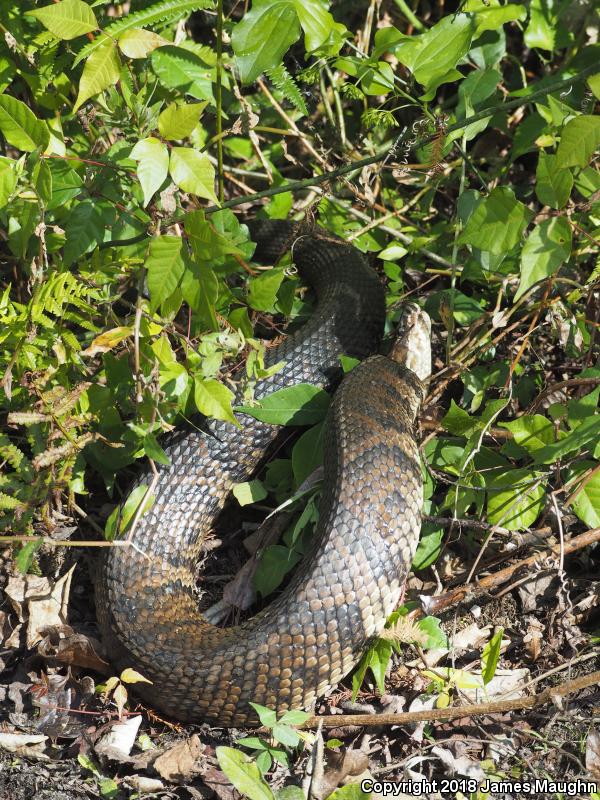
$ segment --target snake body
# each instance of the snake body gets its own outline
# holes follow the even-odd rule
[[[317,310],[302,328],[267,350],[266,365],[285,361],[283,369],[256,384],[254,395],[259,400],[279,388],[305,382],[330,389],[340,380],[340,353],[365,360],[345,377],[329,409],[325,430],[324,484],[319,519],[311,549],[286,588],[266,609],[238,627],[218,628],[208,624],[199,611],[195,594],[195,569],[201,544],[234,484],[250,477],[279,429],[239,413],[240,427],[210,419],[203,429],[177,433],[165,448],[171,464],[160,468],[152,507],[138,520],[131,547],[109,548],[102,560],[96,595],[99,621],[114,663],[135,668],[153,682],[135,686],[147,701],[170,716],[185,721],[208,721],[225,726],[257,723],[250,701],[278,710],[306,707],[353,668],[368,640],[379,632],[397,603],[418,539],[422,498],[422,482],[414,423],[424,392],[422,381],[406,365],[377,354],[384,323],[384,295],[380,280],[357,249],[321,233],[301,236],[289,222],[271,221],[252,227],[258,258],[272,264],[294,237],[293,258],[302,278],[317,292]],[[407,361],[401,343],[391,355]],[[139,482],[149,484],[148,473]]]

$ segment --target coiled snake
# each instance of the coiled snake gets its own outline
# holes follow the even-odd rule
[[[176,434],[165,448],[172,464],[160,468],[152,506],[139,520],[132,537],[133,546],[106,549],[96,591],[99,621],[115,664],[134,667],[154,683],[138,685],[144,699],[170,716],[185,721],[209,721],[224,726],[254,724],[257,718],[249,700],[279,710],[306,707],[354,666],[368,640],[379,632],[399,599],[418,539],[422,499],[422,479],[414,426],[430,368],[428,317],[415,306],[407,307],[404,325],[389,358],[377,354],[384,325],[384,292],[377,276],[359,251],[322,231],[300,236],[288,221],[257,222],[251,229],[259,258],[272,264],[293,240],[293,259],[303,279],[317,292],[317,308],[308,323],[267,351],[267,365],[284,360],[284,368],[255,386],[257,400],[285,386],[306,382],[330,389],[340,379],[340,354],[366,359],[345,377],[330,406],[325,431],[325,473],[320,515],[311,550],[284,591],[266,609],[238,627],[219,628],[209,625],[199,612],[195,594],[195,569],[203,533],[208,531],[234,483],[248,479],[279,430],[240,413],[240,429],[226,422],[208,421],[203,430]]]

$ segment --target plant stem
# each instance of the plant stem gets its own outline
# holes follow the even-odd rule
[[[418,19],[405,1],[406,0],[394,0],[395,3],[406,18],[412,25],[416,30],[420,31],[424,31],[425,27],[422,22]]]
[[[216,67],[216,91],[215,95],[216,103],[216,129],[218,173],[218,194],[219,200],[222,204],[224,197],[223,152],[222,125],[222,47],[223,25],[223,5],[222,0],[217,0],[217,45],[216,52],[217,56]]]

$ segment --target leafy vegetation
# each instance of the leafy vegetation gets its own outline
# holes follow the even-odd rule
[[[492,540],[548,525],[575,532],[600,525],[599,309],[600,147],[598,15],[593,3],[481,0],[432,5],[404,0],[332,4],[324,0],[253,0],[245,5],[221,0],[133,0],[129,3],[3,0],[0,17],[0,529],[13,538],[19,570],[35,569],[40,542],[25,538],[59,531],[84,516],[112,538],[134,520],[139,505],[153,500],[143,486],[120,512],[98,512],[106,501],[116,509],[138,460],[167,461],[159,436],[198,413],[235,423],[231,370],[243,362],[251,384],[265,375],[265,343],[286,322],[301,323],[312,309],[287,261],[270,270],[255,265],[245,220],[252,216],[314,219],[370,256],[386,282],[389,334],[404,296],[418,299],[434,319],[434,375],[424,413],[425,521],[414,565],[419,574],[440,561],[445,531],[460,523],[467,557],[474,556]],[[255,404],[250,393],[241,408],[266,421],[307,427],[255,480],[235,488],[239,503],[285,504],[293,516],[281,543],[268,546],[254,581],[263,596],[275,590],[303,553],[318,512],[314,487],[305,483],[320,463],[327,394],[301,385]],[[248,797],[273,797],[262,775],[294,745],[285,720],[271,720],[272,740],[255,739],[256,762],[226,747],[218,754],[224,772],[253,782]],[[397,637],[374,642],[354,677],[355,695],[370,670],[381,692]],[[427,648],[446,645],[435,618],[415,622],[407,639]],[[501,631],[492,638],[481,660],[484,684],[493,679],[500,658]],[[113,699],[122,710],[123,684],[115,679]],[[457,682],[449,676],[440,680],[445,695]]]

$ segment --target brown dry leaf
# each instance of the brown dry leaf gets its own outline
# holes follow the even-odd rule
[[[326,763],[325,772],[318,788],[318,796],[326,798],[337,788],[344,785],[357,782],[357,777],[362,775],[368,769],[369,763],[368,755],[360,750],[353,749],[342,752],[337,752],[330,750],[326,751],[325,759]]]
[[[165,788],[163,782],[158,779],[136,774],[123,778],[123,783],[129,788],[138,792],[141,794],[159,792]]]
[[[48,579],[30,575],[18,575],[11,577],[5,590],[21,622],[27,621],[27,647],[32,648],[42,637],[41,631],[49,626],[57,625],[61,626],[67,623],[67,607],[71,581],[75,565],[53,585]]]
[[[596,729],[591,729],[587,738],[585,763],[586,769],[594,779],[600,779],[600,734]]]
[[[207,766],[201,773],[202,780],[208,788],[212,790],[219,800],[237,800],[238,794],[225,774],[217,768],[213,766]]]
[[[194,734],[188,739],[179,743],[162,754],[153,764],[154,768],[162,778],[174,783],[184,783],[202,772],[198,762],[203,754],[205,749],[198,736]]]
[[[523,637],[523,641],[527,655],[531,661],[536,661],[539,657],[541,653],[544,633],[544,625],[535,617],[530,615],[525,618],[527,625],[527,634]]]
[[[109,352],[121,342],[125,339],[133,335],[134,329],[130,326],[120,326],[104,332],[95,338],[92,342],[86,349],[81,351],[81,355],[92,356],[101,353]]]
[[[0,748],[16,755],[46,761],[51,759],[44,753],[47,736],[40,734],[35,735],[29,734],[0,732]]]
[[[78,666],[105,674],[110,674],[110,665],[97,655],[96,648],[100,646],[97,641],[82,634],[76,633],[69,625],[52,625],[39,630],[43,637],[38,646],[38,652],[45,658],[54,658],[64,664]]]

